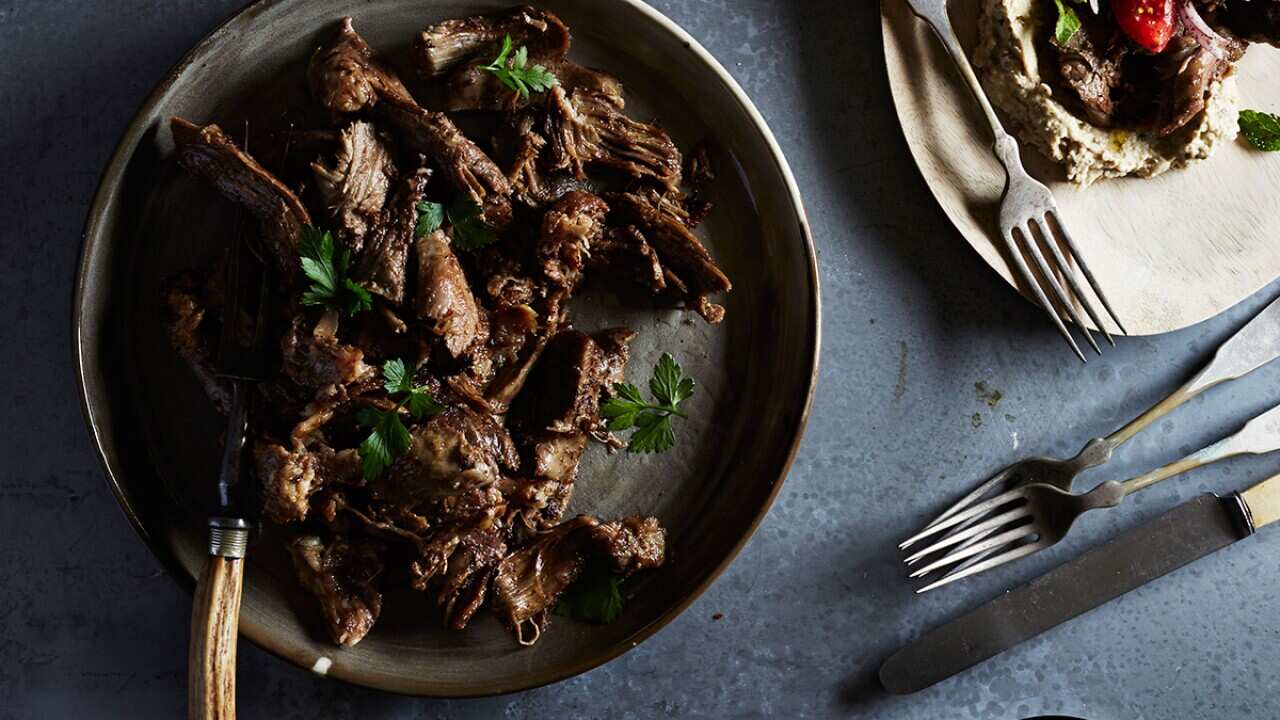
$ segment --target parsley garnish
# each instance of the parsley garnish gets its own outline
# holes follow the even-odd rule
[[[1280,115],[1251,110],[1244,110],[1240,112],[1239,123],[1241,131],[1247,141],[1257,149],[1269,152],[1275,152],[1280,151]]]
[[[505,35],[500,53],[489,65],[480,66],[481,70],[492,72],[505,85],[527,99],[531,90],[535,92],[543,92],[558,84],[558,79],[541,64],[528,66],[528,47],[522,46],[511,56],[513,42],[510,35]]]
[[[350,261],[350,250],[344,247],[338,252],[332,234],[307,225],[303,229],[300,247],[301,263],[304,273],[312,282],[311,287],[303,293],[301,300],[304,305],[320,305],[352,315],[372,308],[372,298],[368,291],[346,276]]]
[[[444,207],[439,203],[424,201],[416,205],[418,216],[415,228],[415,237],[421,237],[433,233],[443,225],[444,219]]]
[[[599,624],[608,624],[617,619],[621,613],[623,602],[620,588],[623,581],[622,577],[611,572],[587,572],[568,588],[555,609],[556,614]]]
[[[1058,11],[1058,17],[1055,28],[1055,38],[1059,46],[1066,46],[1082,28],[1082,23],[1076,12],[1062,0],[1054,0]],[[1072,0],[1078,4],[1081,0]]]
[[[601,406],[601,413],[608,421],[610,431],[619,431],[634,427],[638,430],[632,435],[628,448],[629,452],[644,453],[664,452],[674,446],[675,438],[671,416],[688,417],[678,409],[679,403],[692,396],[695,386],[694,379],[683,376],[683,371],[670,354],[663,353],[656,367],[648,388],[656,400],[652,403],[645,402],[636,386],[625,383],[616,384],[614,388],[616,395]]]
[[[404,394],[396,406],[385,412],[369,407],[362,408],[356,418],[360,425],[371,429],[371,434],[358,446],[365,480],[374,480],[401,455],[408,451],[411,441],[409,432],[400,419],[400,409],[407,407],[412,416],[419,419],[440,413],[445,407],[437,402],[424,386],[415,386],[411,375],[403,361],[397,359],[384,362],[382,373],[385,380],[384,387],[389,395]]]
[[[448,219],[453,228],[453,244],[460,249],[469,251],[482,248],[495,242],[497,238],[493,230],[485,223],[481,206],[465,196],[460,196],[448,209]]]

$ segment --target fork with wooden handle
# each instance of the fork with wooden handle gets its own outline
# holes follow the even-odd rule
[[[1063,320],[1074,322],[1096,354],[1102,352],[1077,308],[1078,303],[1110,344],[1115,345],[1097,306],[1086,292],[1073,267],[1078,267],[1091,290],[1121,334],[1126,331],[1081,254],[1062,218],[1052,191],[1027,173],[1022,163],[1018,143],[1004,128],[962,49],[947,12],[947,0],[906,0],[913,12],[930,25],[942,42],[981,108],[994,136],[993,150],[1006,172],[1006,182],[999,215],[999,230],[1008,258],[1021,281],[1048,313],[1058,330],[1081,361],[1087,361]],[[1035,273],[1030,269],[1024,255],[1035,264]],[[1064,278],[1070,292],[1057,279]]]
[[[910,566],[943,553],[910,574],[912,578],[923,577],[983,553],[995,555],[960,571],[951,573],[917,591],[923,593],[1043,550],[1061,541],[1079,517],[1090,510],[1115,507],[1127,496],[1167,479],[1214,462],[1244,454],[1263,454],[1280,451],[1280,409],[1279,405],[1253,419],[1235,434],[1180,460],[1124,481],[1106,481],[1084,494],[1073,494],[1053,485],[1038,483],[1021,486],[975,506],[923,531],[911,539],[912,543],[934,536],[962,523],[973,523],[966,530],[948,535],[908,557],[905,562]],[[974,537],[986,538],[974,544],[965,542]]]
[[[248,427],[248,402],[252,383],[263,380],[267,375],[266,341],[267,294],[270,287],[269,272],[253,257],[241,232],[236,238],[227,263],[223,329],[218,354],[216,374],[231,385],[231,399],[221,465],[216,487],[216,512],[209,520],[209,558],[195,589],[189,657],[189,719],[194,720],[233,720],[235,716],[235,677],[238,628],[245,555],[250,528],[237,492],[240,482],[243,447]],[[245,281],[246,264],[261,267],[261,279],[257,285]],[[251,328],[237,319],[257,316]],[[256,306],[247,302],[251,293],[256,291]]]

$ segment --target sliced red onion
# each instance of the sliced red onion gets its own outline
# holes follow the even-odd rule
[[[1200,45],[1221,61],[1229,61],[1230,57],[1229,46],[1229,41],[1212,29],[1199,13],[1194,4],[1194,0],[1182,0],[1179,9],[1180,14],[1184,27],[1197,41]]]

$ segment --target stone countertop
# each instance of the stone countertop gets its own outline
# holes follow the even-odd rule
[[[825,314],[821,381],[805,442],[775,507],[732,567],[675,622],[617,661],[566,682],[519,695],[467,701],[429,701],[383,694],[325,680],[242,644],[239,677],[242,717],[292,719],[752,717],[999,718],[1062,714],[1094,719],[1280,717],[1276,617],[1280,580],[1280,533],[1265,533],[1156,582],[944,684],[911,697],[886,697],[872,679],[880,661],[909,637],[1199,492],[1236,490],[1280,469],[1278,458],[1235,460],[1137,495],[1125,510],[1086,518],[1070,542],[1038,557],[944,592],[915,597],[899,565],[894,545],[951,498],[1013,459],[1028,453],[1066,454],[1119,425],[1169,392],[1208,359],[1215,346],[1278,292],[1274,286],[1213,321],[1164,337],[1127,339],[1085,367],[1074,361],[1043,315],[997,279],[950,227],[914,168],[893,114],[884,72],[877,3],[836,0],[659,0],[653,3],[706,45],[744,86],[773,128],[799,180],[819,250]],[[100,477],[75,397],[67,321],[81,226],[99,174],[132,113],[169,67],[242,0],[10,0],[0,4],[0,156],[7,162],[0,200],[0,244],[9,269],[0,274],[0,336],[10,354],[1,383],[6,469],[0,476],[0,695],[0,718],[173,718],[183,714],[190,598],[167,578],[128,525]],[[1127,446],[1109,468],[1117,476],[1132,474],[1179,456],[1227,433],[1280,398],[1280,364],[1198,399]]]

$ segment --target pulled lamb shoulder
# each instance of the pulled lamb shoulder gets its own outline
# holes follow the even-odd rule
[[[665,131],[654,125],[642,123],[628,118],[608,94],[579,88],[567,93],[563,87],[555,86],[548,91],[545,126],[548,143],[547,168],[552,171],[567,171],[579,178],[585,177],[585,167],[600,166],[622,171],[636,178],[652,180],[672,190],[680,184],[683,163],[681,154]]]
[[[560,198],[544,215],[536,255],[543,274],[557,293],[566,298],[576,290],[581,280],[585,264],[593,245],[604,233],[604,221],[609,209],[605,202],[596,195],[579,191],[573,191]]]
[[[365,238],[378,221],[386,201],[390,183],[396,174],[389,149],[370,122],[356,121],[342,131],[338,151],[331,166],[318,160],[311,164],[316,180],[316,188],[337,229],[338,236],[354,254],[363,248]]]
[[[415,303],[415,312],[418,317],[429,322],[432,330],[443,342],[446,349],[454,359],[461,359],[487,335],[484,318],[461,265],[452,249],[450,237],[443,228],[416,239],[417,268],[418,272]]]
[[[392,125],[405,145],[427,157],[453,185],[482,207],[486,221],[496,228],[503,228],[511,222],[510,194],[511,188],[505,176],[493,161],[458,129],[446,115],[421,108],[397,77],[374,59],[372,48],[355,32],[350,18],[346,18],[330,43],[316,50],[309,64],[308,77],[313,95],[327,109],[338,114],[349,114],[369,111]]]
[[[427,78],[441,75],[469,61],[492,51],[503,41],[504,37],[510,36],[515,46],[525,46],[532,57],[560,58],[567,54],[571,40],[569,29],[554,13],[529,6],[519,6],[489,14],[447,20],[427,27],[415,38],[413,49],[415,64],[420,74]]]
[[[672,270],[682,283],[687,283],[691,298],[685,301],[709,322],[718,324],[724,317],[724,308],[709,302],[708,295],[729,292],[733,285],[716,264],[711,255],[680,217],[678,208],[653,190],[633,193],[614,193],[606,196],[614,218],[622,224],[630,224],[639,228],[657,253],[664,267]]]
[[[627,576],[637,571],[660,566],[664,560],[665,533],[655,518],[631,518],[603,524],[595,518],[583,514],[543,533],[501,561],[493,581],[495,610],[503,622],[512,629],[520,643],[527,646],[536,643],[549,621],[550,612],[563,593],[581,574],[588,563],[600,563],[617,573]]]
[[[1229,40],[1227,59],[1220,59],[1191,36],[1182,36],[1174,39],[1164,53],[1155,59],[1156,74],[1164,90],[1160,95],[1155,123],[1156,131],[1163,136],[1171,135],[1187,125],[1205,110],[1214,83],[1225,77],[1244,54],[1245,44],[1235,40]]]
[[[241,149],[216,125],[199,126],[175,116],[170,123],[177,150],[178,163],[185,169],[215,187],[223,196],[245,208],[258,223],[262,239],[279,275],[288,288],[300,277],[298,253],[303,228],[311,224],[310,214],[296,195],[255,160]]]
[[[164,301],[167,313],[167,326],[170,344],[190,368],[219,412],[225,414],[230,411],[231,403],[230,389],[217,377],[214,367],[212,348],[218,334],[216,327],[212,327],[212,318],[206,306],[207,300],[206,284],[194,273],[188,271],[167,282],[164,292]]]
[[[432,172],[423,168],[403,179],[393,198],[383,213],[376,230],[354,263],[353,278],[371,292],[384,298],[398,307],[404,300],[410,250],[413,245],[418,214],[417,206],[423,199]]]
[[[664,294],[668,288],[665,273],[657,254],[645,239],[642,233],[633,226],[610,229],[593,245],[588,263],[588,275],[602,277],[610,281],[618,281],[654,295]]]
[[[628,352],[628,343],[636,336],[633,330],[619,328],[598,333],[595,338],[573,329],[560,331],[548,344],[529,381],[530,390],[518,398],[522,416],[519,420],[529,432],[546,431],[559,434],[585,433],[599,437],[607,435],[599,415],[600,398],[623,378]]]
[[[1087,13],[1080,13],[1083,23],[1082,30],[1074,34],[1066,44],[1060,43],[1056,36],[1049,41],[1057,51],[1057,70],[1068,91],[1064,96],[1081,109],[1091,123],[1100,127],[1112,127],[1116,111],[1116,94],[1124,82],[1124,62],[1133,52],[1133,46],[1118,26],[1108,18]]]
[[[360,540],[354,541],[338,538],[326,544],[319,536],[305,535],[294,539],[289,547],[298,579],[318,600],[331,637],[335,643],[347,647],[354,646],[367,635],[379,617],[382,607],[382,596],[377,587],[383,569],[382,548],[374,543]]]
[[[339,317],[336,311],[328,310],[321,313],[313,326],[309,323],[314,313],[304,312],[294,317],[288,330],[281,339],[282,369],[286,377],[305,387],[323,387],[331,385],[345,385],[369,378],[377,371],[364,362],[364,352],[360,348],[339,342],[337,335]]]
[[[515,111],[539,104],[541,97],[532,95],[526,95],[511,89],[498,77],[477,63],[458,67],[447,79],[445,94],[445,108],[450,111]],[[527,61],[530,66],[541,65],[556,78],[559,85],[567,91],[582,90],[597,93],[606,98],[620,110],[625,106],[622,83],[609,73],[577,64],[566,59],[536,56],[530,56]]]
[[[497,482],[505,469],[513,471],[519,468],[519,460],[514,445],[503,427],[491,418],[462,405],[456,405],[410,429],[411,443],[408,452],[398,458],[387,471],[368,486],[374,500],[413,509],[424,504],[462,495],[474,489],[489,487]]]

